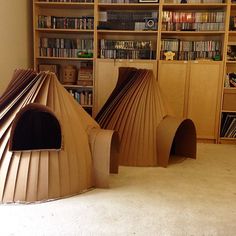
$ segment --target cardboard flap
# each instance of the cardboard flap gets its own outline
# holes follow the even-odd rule
[[[190,119],[179,119],[170,116],[166,116],[160,123],[157,128],[157,166],[167,167],[170,155],[172,150],[174,155],[178,155],[192,158],[196,158],[196,131],[195,127],[193,123]]]
[[[90,130],[89,137],[90,148],[92,153],[93,165],[94,171],[95,187],[99,187],[106,188],[109,186],[109,173],[118,173],[118,164],[119,152],[118,154],[119,146],[119,142],[118,133],[110,130],[106,130],[98,129],[95,128]]]

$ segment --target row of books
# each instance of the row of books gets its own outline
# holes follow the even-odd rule
[[[139,3],[139,0],[99,0],[99,3]],[[156,3],[158,2],[153,2]]]
[[[162,31],[220,31],[224,30],[224,23],[173,23],[167,22],[169,23],[162,23]]]
[[[111,40],[101,39],[100,42],[100,48],[103,49],[115,50],[116,49],[128,49],[130,50],[135,49],[139,50],[141,49],[152,50],[152,41],[148,41],[130,40]]]
[[[89,106],[93,105],[93,95],[92,90],[80,90],[68,89],[68,91],[81,105],[85,105]]]
[[[163,11],[162,14],[162,22],[180,23],[184,22],[193,23],[223,23],[225,18],[225,12],[221,11],[209,11],[191,12],[171,11]]]
[[[88,50],[92,51],[93,49],[93,39],[82,39],[78,38],[74,39],[68,38],[50,38],[42,37],[41,39],[40,37],[39,46],[41,48],[46,48],[65,49],[73,49],[84,50]]]
[[[217,55],[219,58],[221,54],[221,41],[216,40],[200,41],[185,41],[177,39],[165,39],[161,41],[161,56],[160,54],[161,59],[165,59],[164,53],[167,51],[170,51],[175,52],[174,60],[186,60],[207,59],[215,59]]]
[[[148,41],[128,40],[109,40],[101,39],[100,42],[100,58],[107,58],[114,59],[112,58],[123,59],[155,59],[155,56],[156,52],[152,47],[152,41]]]
[[[80,67],[78,74],[78,76],[77,85],[84,86],[93,86],[93,67],[89,65],[85,67]]]
[[[164,0],[164,3],[175,3],[173,4],[180,3],[224,3],[224,0]],[[99,0],[99,3],[142,3],[142,1],[138,0]],[[159,3],[159,0],[151,2],[152,3]]]
[[[38,0],[41,2],[86,2],[91,3],[89,2],[94,2],[94,0]]]
[[[99,14],[99,21],[110,21],[127,22],[132,21],[136,22],[144,21],[145,18],[157,18],[157,11],[146,11],[148,10],[142,11],[113,11],[110,10],[106,11],[100,11]]]
[[[236,88],[236,72],[231,72],[226,74],[225,82],[224,86],[227,88],[234,87],[232,88]]]
[[[221,137],[234,138],[236,138],[236,113],[222,113],[221,126]]]
[[[236,45],[227,45],[227,60],[230,61],[236,61]]]
[[[100,58],[113,59],[155,59],[156,51],[151,50],[139,49],[140,50],[134,49],[129,50],[119,49],[101,49],[100,52]]]
[[[223,0],[183,0],[164,0],[164,3],[222,3],[225,1]],[[135,0],[99,0],[100,3],[138,3],[143,1]],[[95,2],[92,0],[38,0],[41,2]],[[156,1],[153,3],[157,3],[160,1]]]
[[[93,29],[94,27],[94,17],[87,16],[77,17],[61,17],[51,16],[39,15],[38,18],[38,27],[41,28],[61,29]]]
[[[131,11],[121,11],[123,12],[117,11],[100,11],[99,14],[99,22],[98,29],[123,30],[156,30],[157,28],[157,12],[147,11],[135,11],[137,12]]]
[[[87,50],[70,49],[60,48],[39,48],[39,56],[42,57],[56,57],[73,58],[92,58],[93,56],[93,51]],[[83,54],[85,56],[79,56]]]
[[[230,16],[230,22],[229,29],[232,30],[236,30],[236,16]]]
[[[119,22],[115,21],[111,22],[99,22],[98,29],[113,30],[139,30],[137,31],[146,30],[144,31],[153,30],[157,30],[157,19],[153,19],[151,20],[148,18],[141,22],[135,22],[131,21],[127,22]]]
[[[175,3],[173,4],[180,3],[184,3],[182,4],[187,3],[191,3],[189,4],[194,3],[192,4],[197,3],[223,3],[226,1],[224,0],[164,0],[164,3]]]
[[[202,52],[205,51],[221,51],[221,41],[217,40],[211,40],[193,41],[188,40],[172,39],[163,39],[161,42],[161,51],[189,51],[187,52],[196,51]]]
[[[175,54],[176,55],[172,58],[175,60],[197,60],[202,59],[207,60],[211,60],[216,57],[220,55],[219,52],[215,51],[210,51],[192,52],[180,51],[176,51]],[[160,56],[161,60],[165,60],[165,54],[164,56],[165,51],[161,51]]]

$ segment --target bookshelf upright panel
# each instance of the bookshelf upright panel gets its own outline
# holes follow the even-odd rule
[[[220,119],[221,119],[219,131],[219,143],[236,143],[236,84],[236,1],[229,1],[228,8],[229,13],[228,16],[228,22],[226,30],[227,30],[227,37],[225,53],[225,62],[224,79],[223,83],[222,102]]]
[[[143,0],[93,0],[70,0],[50,0],[38,1],[34,0],[33,6],[34,12],[34,65],[37,70],[45,65],[58,74],[59,79],[70,93],[87,109],[95,116],[112,91],[116,83],[119,66],[152,69],[157,78],[162,91],[165,95],[172,109],[174,115],[193,119],[197,126],[197,134],[199,139],[214,142],[235,142],[236,121],[235,120],[236,108],[234,103],[235,97],[234,75],[236,71],[236,1],[226,0],[153,0],[148,2]],[[76,81],[71,84],[65,84],[64,76],[65,69],[75,69],[78,75]],[[165,53],[169,51],[175,53],[172,60],[167,61]]]

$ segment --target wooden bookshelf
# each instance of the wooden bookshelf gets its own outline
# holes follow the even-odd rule
[[[221,123],[221,119],[222,113],[229,112],[236,112],[236,109],[225,109],[224,104],[224,97],[235,92],[230,88],[224,89],[224,82],[226,73],[236,71],[236,61],[227,60],[227,45],[236,45],[236,30],[230,30],[230,16],[236,16],[236,3],[232,3],[228,0],[218,3],[193,3],[189,0],[187,4],[174,3],[176,0],[171,3],[166,3],[165,0],[161,0],[157,3],[111,3],[103,1],[95,0],[94,3],[68,2],[50,2],[34,1],[34,63],[36,70],[39,63],[54,63],[62,66],[69,65],[75,65],[79,68],[80,63],[87,61],[93,63],[93,69],[94,77],[93,86],[86,88],[93,89],[93,116],[95,116],[110,94],[116,83],[118,68],[121,66],[133,66],[139,68],[143,68],[152,69],[157,79],[162,91],[166,96],[168,101],[174,110],[173,115],[192,119],[196,125],[199,140],[206,140],[210,142],[221,142],[234,143],[235,139],[220,137]],[[40,41],[40,37],[77,38],[81,38],[86,39],[86,37],[93,39],[93,58],[82,58],[48,57],[39,55],[38,48]],[[217,12],[223,12],[223,21],[211,22],[209,23],[221,23],[225,25],[222,29],[219,24],[219,30],[212,30],[209,25],[209,30],[189,30],[185,28],[182,30],[167,30],[163,29],[163,12],[167,11],[174,12],[181,12],[206,13],[215,19]],[[112,29],[99,28],[102,15],[105,12],[150,12],[157,17],[156,28],[148,30],[144,28],[140,30],[136,29],[120,29],[110,28]],[[139,56],[132,58],[106,58],[101,57],[101,40],[112,43],[116,40],[125,42],[150,41],[151,45],[150,49],[154,56],[149,58],[139,58]],[[176,40],[182,43],[199,41],[211,45],[220,41],[219,48],[210,47],[202,51],[201,57],[196,57],[192,60],[190,54],[183,61],[179,53],[172,62],[164,60],[162,49],[163,40]],[[37,26],[38,15],[43,15],[60,17],[61,16],[69,17],[78,16],[94,16],[94,29],[75,29],[41,28]],[[81,86],[75,85],[63,85],[68,89],[81,89]],[[213,54],[208,54],[209,50]],[[184,54],[184,50],[180,53]]]

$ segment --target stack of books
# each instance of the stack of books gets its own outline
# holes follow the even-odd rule
[[[91,67],[81,67],[79,70],[78,76],[77,85],[84,86],[92,86],[93,84],[93,68]]]
[[[223,113],[222,117],[221,133],[221,137],[234,138],[236,138],[236,113]]]

